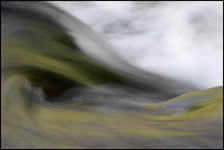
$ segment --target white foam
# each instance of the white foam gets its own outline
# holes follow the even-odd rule
[[[119,54],[123,58],[130,63],[145,70],[167,76],[199,86],[202,88],[207,88],[222,85],[223,81],[223,15],[223,7],[222,2],[164,2],[113,2],[52,2],[92,27],[93,29],[97,31],[115,48],[115,52]]]

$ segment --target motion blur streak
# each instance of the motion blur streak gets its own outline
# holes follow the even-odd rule
[[[201,89],[205,89],[217,86],[223,85],[223,78],[222,74],[223,70],[223,1],[182,1],[178,2],[174,1],[107,1],[103,2],[93,1],[84,2],[78,1],[69,1],[65,2],[55,1],[50,2],[55,5],[84,22],[99,33],[114,47],[114,51],[124,59],[130,63],[147,71],[165,75],[178,80],[187,82],[199,87]]]
[[[6,2],[1,2],[1,44],[1,110],[2,124],[1,135],[2,139],[1,143],[2,148],[223,148],[223,141],[223,112],[223,87],[216,87],[202,91],[198,91],[197,87],[154,73],[150,73],[134,67],[115,54],[112,48],[90,28],[77,19],[48,3],[42,2]]]

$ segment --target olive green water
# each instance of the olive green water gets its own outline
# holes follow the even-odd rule
[[[152,80],[141,82],[125,72],[119,71],[85,55],[82,50],[65,31],[67,30],[61,26],[51,18],[51,19],[34,9],[24,9],[22,6],[30,5],[35,8],[45,4],[25,3],[21,3],[21,8],[17,7],[14,3],[7,3],[2,6],[1,13],[2,11],[1,58],[1,126],[2,148],[223,148],[223,87],[217,87],[202,91],[196,91],[185,94],[176,90],[170,90],[169,85],[177,83],[166,79],[163,80],[159,77]],[[167,85],[161,81],[167,81]]]

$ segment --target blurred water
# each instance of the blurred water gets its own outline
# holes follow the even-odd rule
[[[177,80],[185,81],[200,87],[201,89],[205,89],[223,84],[223,9],[223,2],[173,2],[153,1],[147,2],[127,1],[115,2],[117,1],[105,2],[98,2],[94,1],[90,2],[62,2],[56,1],[58,2],[50,2],[83,21],[97,31],[115,48],[114,51],[131,64],[148,71],[171,77]]]
[[[3,148],[126,148],[223,148],[223,87],[215,87],[201,92],[196,85],[183,81],[179,81],[161,73],[147,72],[131,64],[114,50],[105,40],[89,27],[76,18],[44,2],[1,2],[1,44],[1,115],[2,119],[1,144]],[[125,5],[118,5],[113,7],[120,9]],[[81,8],[84,3],[76,3]],[[92,2],[84,5],[92,5]]]

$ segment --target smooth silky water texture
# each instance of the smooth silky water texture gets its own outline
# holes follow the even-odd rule
[[[2,119],[1,126],[2,148],[223,148],[223,87],[216,87],[202,91],[189,85],[175,81],[159,75],[148,73],[133,67],[111,52],[109,46],[87,26],[60,10],[42,2],[2,2],[1,15],[2,20],[1,49],[1,115]],[[98,60],[87,51],[98,48],[99,52],[104,51],[101,56],[105,59]]]

